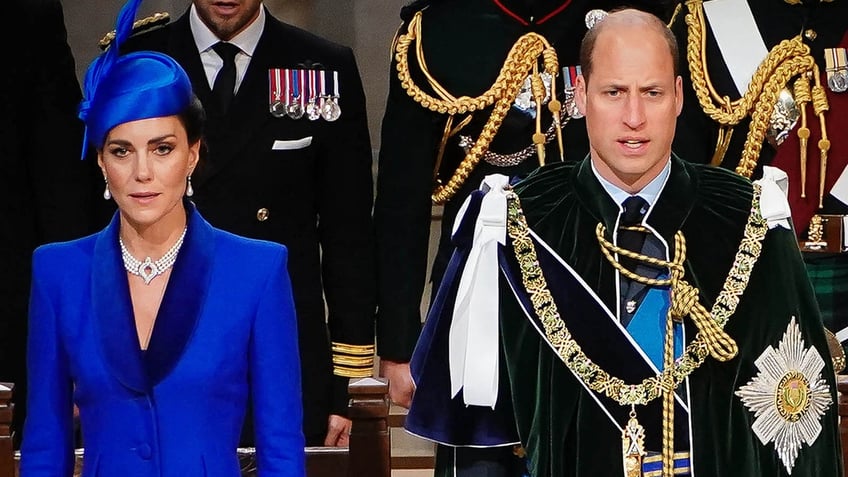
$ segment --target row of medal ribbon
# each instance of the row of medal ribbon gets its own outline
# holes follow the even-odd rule
[[[272,115],[279,118],[286,117],[296,120],[306,117],[313,122],[321,118],[329,122],[336,121],[341,115],[338,75],[338,71],[333,71],[309,69],[269,69],[269,110]]]
[[[843,93],[848,91],[848,56],[845,48],[828,48],[824,50],[826,63],[827,81],[829,88],[835,93]]]

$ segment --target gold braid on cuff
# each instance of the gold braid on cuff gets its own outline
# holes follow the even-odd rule
[[[372,376],[373,371],[375,348],[374,344],[364,345],[355,345],[336,342],[332,342],[332,353],[333,371],[334,375],[345,377],[354,378],[368,377]]]

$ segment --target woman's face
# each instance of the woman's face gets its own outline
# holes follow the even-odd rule
[[[134,226],[148,227],[166,219],[174,218],[183,213],[182,200],[186,190],[187,178],[193,171],[198,161],[200,142],[189,143],[184,126],[177,116],[168,116],[127,122],[114,127],[108,134],[103,147],[98,154],[98,163],[108,183],[108,187],[124,218]]]

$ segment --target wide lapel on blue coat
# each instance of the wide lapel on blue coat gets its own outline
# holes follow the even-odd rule
[[[99,342],[103,351],[107,367],[124,386],[139,392],[148,392],[149,386],[146,372],[143,366],[127,278],[119,247],[118,236],[120,225],[120,212],[116,212],[108,226],[97,236],[92,261],[91,284],[94,321]]]
[[[188,213],[188,226],[182,247],[175,262],[157,317],[145,358],[145,362],[151,385],[155,385],[166,377],[173,369],[182,356],[196,328],[209,288],[215,244],[214,230],[199,214],[191,203],[185,202]]]

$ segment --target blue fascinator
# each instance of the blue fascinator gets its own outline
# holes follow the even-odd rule
[[[165,54],[149,51],[139,51],[120,56],[120,48],[132,32],[132,27],[141,0],[129,0],[118,15],[115,38],[111,46],[90,64],[85,76],[83,98],[79,108],[79,118],[85,123],[85,135],[83,147],[90,142],[96,149],[102,146],[109,131],[116,126],[126,122],[179,114],[189,106],[192,100],[192,88],[189,78],[181,66],[173,59]]]

